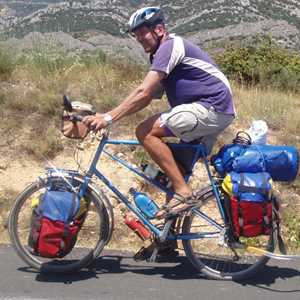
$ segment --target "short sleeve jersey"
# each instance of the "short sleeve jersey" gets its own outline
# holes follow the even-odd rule
[[[178,36],[170,35],[168,39],[161,44],[154,56],[150,70],[160,71],[166,73],[166,78],[162,80],[162,84],[166,92],[171,107],[186,103],[198,102],[208,108],[212,106],[218,112],[231,115],[235,114],[232,98],[232,94],[229,82],[225,76],[218,68],[212,59],[208,55],[208,54],[192,43]]]

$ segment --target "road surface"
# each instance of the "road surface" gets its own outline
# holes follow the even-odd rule
[[[227,282],[204,279],[201,275],[196,275],[193,268],[185,257],[180,257],[168,262],[151,263],[143,262],[135,262],[131,257],[133,253],[114,251],[104,251],[103,256],[96,261],[92,270],[83,270],[76,274],[68,275],[43,275],[27,267],[17,256],[12,248],[8,246],[1,246],[0,251],[1,258],[0,263],[1,276],[0,283],[0,299],[79,299],[83,300],[94,299],[104,300],[111,299],[133,300],[138,299],[146,300],[165,299],[181,299],[190,300],[195,299],[204,300],[208,299],[229,300],[258,300],[262,299],[281,300],[300,299],[300,261],[279,262],[272,259],[263,271],[254,278],[245,282]]]

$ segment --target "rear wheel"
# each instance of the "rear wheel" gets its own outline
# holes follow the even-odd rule
[[[218,208],[216,198],[211,188],[207,188],[199,192],[201,205],[200,207],[193,210],[185,217],[182,229],[183,234],[199,234],[203,237],[189,240],[183,240],[183,245],[187,256],[197,270],[203,273],[209,278],[227,280],[239,280],[251,277],[262,267],[266,264],[269,258],[263,255],[253,254],[246,250],[246,246],[254,246],[272,252],[274,249],[274,241],[273,234],[266,236],[260,236],[253,238],[240,238],[240,247],[229,247],[226,241],[225,234],[225,225]],[[212,222],[204,218],[203,214],[209,217],[219,225],[212,224]]]
[[[32,205],[45,191],[47,184],[47,180],[41,180],[30,185],[18,196],[11,210],[9,218],[8,227],[11,241],[18,255],[30,266],[40,271],[60,273],[67,273],[76,271],[92,262],[101,252],[107,241],[109,233],[109,217],[104,204],[99,195],[97,194],[89,187],[84,198],[88,208],[84,222],[79,233],[74,247],[69,254],[62,258],[47,258],[41,257],[35,253],[32,248],[28,245],[28,239],[31,228],[31,217],[33,209]],[[80,179],[71,178],[73,187],[79,187],[81,183]],[[51,177],[52,182],[63,180],[60,178]]]

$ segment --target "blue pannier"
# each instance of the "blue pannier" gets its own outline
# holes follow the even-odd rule
[[[243,199],[243,201],[258,202],[269,201],[272,188],[272,180],[270,174],[266,172],[252,173],[241,173],[231,172],[227,174],[222,183],[222,187],[226,194],[230,196],[237,198]]]
[[[68,191],[56,191],[47,189],[45,193],[43,194],[41,203],[40,208],[44,216],[53,221],[61,221],[67,223],[75,216],[79,208],[80,204],[79,200],[76,194]]]

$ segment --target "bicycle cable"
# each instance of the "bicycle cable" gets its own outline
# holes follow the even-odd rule
[[[73,152],[73,158],[75,162],[77,165],[77,171],[81,171],[82,173],[86,173],[86,171],[84,167],[82,167],[82,159],[80,159],[80,151],[82,151],[84,152],[87,145],[93,145],[93,144],[95,140],[98,141],[99,139],[98,135],[96,133],[92,134],[92,132],[90,135],[92,140],[84,145],[84,141],[85,141],[87,137],[86,137],[82,140],[78,142]],[[90,165],[93,159],[94,155],[97,150],[93,150],[93,156],[91,153],[89,161],[87,164]]]

